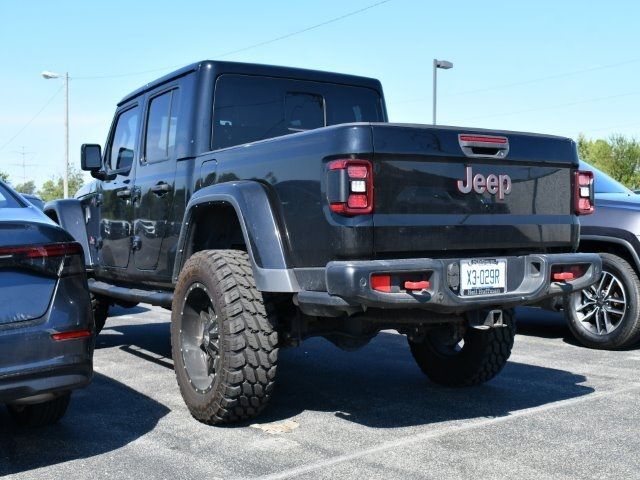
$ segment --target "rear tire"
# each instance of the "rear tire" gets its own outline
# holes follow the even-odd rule
[[[428,332],[425,338],[419,342],[408,341],[414,358],[424,374],[433,382],[441,385],[454,387],[459,386],[469,386],[481,384],[490,380],[498,374],[504,367],[510,355],[514,343],[515,329],[514,310],[503,310],[503,321],[505,326],[482,330],[466,327],[460,339],[453,337],[453,326],[449,326]],[[450,337],[451,341],[443,340]]]
[[[54,399],[43,403],[23,405],[8,405],[8,410],[15,423],[21,426],[30,427],[40,427],[57,423],[65,414],[69,404],[70,398],[70,393],[66,393]]]
[[[104,327],[107,319],[108,318],[110,302],[104,297],[91,293],[91,304],[94,320],[96,334],[100,333]]]
[[[593,286],[571,295],[565,299],[564,309],[569,328],[578,341],[589,348],[614,350],[628,348],[636,344],[640,339],[640,281],[636,272],[628,262],[619,256],[607,253],[600,253],[603,264],[603,273],[600,279]]]
[[[189,258],[180,274],[174,293],[171,330],[172,353],[177,381],[183,398],[193,417],[206,424],[232,423],[252,418],[259,414],[269,401],[273,390],[278,357],[278,336],[261,292],[256,289],[248,254],[242,251],[230,250],[199,251]]]

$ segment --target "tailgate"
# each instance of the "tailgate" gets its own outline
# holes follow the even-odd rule
[[[524,251],[531,252],[553,249],[571,249],[577,242],[580,228],[572,210],[572,171],[578,168],[578,160],[574,142],[566,138],[511,132],[491,132],[459,128],[388,124],[373,124],[375,187],[374,250],[380,258],[415,256],[418,252],[435,256],[446,256],[448,252],[471,250],[476,254]]]

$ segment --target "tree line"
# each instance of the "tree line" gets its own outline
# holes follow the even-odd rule
[[[631,189],[638,189],[640,185],[640,142],[634,138],[626,137],[622,135],[613,135],[606,139],[587,139],[582,133],[577,140],[578,151],[580,158]]]
[[[12,182],[8,174],[0,171],[0,180],[10,184],[17,192],[28,194],[36,194],[46,202],[57,199],[63,198],[64,191],[63,186],[63,177],[59,175],[45,181],[39,189],[33,180],[29,180],[19,183]],[[77,169],[72,165],[69,166],[69,183],[68,188],[71,198],[84,184],[84,176],[81,170]]]

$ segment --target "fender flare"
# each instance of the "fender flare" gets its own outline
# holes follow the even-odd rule
[[[83,248],[85,260],[85,264],[90,267],[92,262],[89,247],[84,211],[81,202],[77,199],[60,199],[47,202],[44,207],[43,212],[52,219],[53,214],[57,219],[58,224],[72,236]]]
[[[581,234],[580,239],[587,241],[596,241],[604,243],[611,243],[619,245],[623,247],[629,254],[633,260],[636,270],[640,271],[640,257],[638,253],[632,244],[628,240],[621,238],[607,235],[595,234]],[[580,250],[580,247],[577,249]]]
[[[266,188],[257,181],[241,180],[212,185],[199,190],[192,196],[187,205],[178,241],[173,277],[174,285],[177,281],[178,276],[186,260],[185,255],[193,227],[192,220],[198,209],[219,204],[230,205],[236,212],[251,262],[256,286],[260,291],[273,292],[298,292],[300,288],[288,258],[288,252],[284,245],[279,226],[271,206]]]

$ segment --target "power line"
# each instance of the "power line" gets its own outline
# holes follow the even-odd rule
[[[63,87],[62,85],[54,94],[41,108],[18,132],[1,146],[0,147],[0,152],[5,148],[23,132],[46,108],[55,98],[59,94]]]
[[[391,0],[383,0],[367,6],[317,24],[283,35],[267,40],[234,50],[219,54],[214,56],[214,58],[221,58],[226,57],[255,48],[267,45],[273,43],[304,33],[311,31],[347,18],[364,12],[390,2]],[[119,78],[139,75],[177,68],[183,66],[184,64],[173,65],[144,71],[133,72],[120,74],[74,77],[74,79],[90,80],[99,79],[104,79]]]
[[[465,95],[485,92],[494,90],[510,88],[525,85],[551,80],[565,78],[595,71],[618,67],[634,63],[640,62],[640,58],[629,59],[629,60],[577,70],[527,80],[523,81],[486,87],[443,95],[443,97],[448,97]],[[400,104],[418,102],[431,101],[431,97],[421,97],[416,99],[403,100],[395,103]]]
[[[640,94],[640,91],[626,93],[609,96],[593,98],[564,104],[554,105],[530,109],[508,112],[499,113],[488,115],[474,117],[470,117],[458,120],[456,121],[461,122],[480,119],[499,117],[514,115],[523,113],[527,113],[568,107],[600,101],[613,99],[631,96]]]

